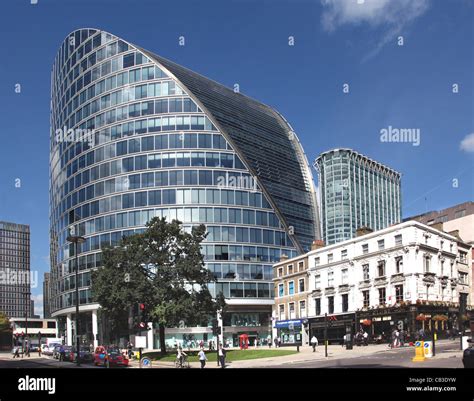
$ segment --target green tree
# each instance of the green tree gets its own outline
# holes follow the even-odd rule
[[[2,334],[10,332],[11,328],[11,324],[9,319],[5,313],[1,312],[0,313],[0,334]]]
[[[147,318],[159,327],[161,353],[166,353],[165,340],[165,328],[177,326],[182,319],[188,325],[206,325],[210,315],[215,315],[218,309],[222,309],[226,303],[221,295],[214,301],[208,289],[208,283],[216,281],[210,271],[205,268],[200,245],[207,235],[204,225],[195,226],[190,233],[183,231],[180,221],[174,220],[169,223],[163,218],[153,218],[147,225],[145,232],[123,238],[118,247],[103,249],[103,266],[92,274],[92,289],[94,297],[108,315],[113,326],[117,330],[123,326],[131,306],[144,302],[148,314]]]

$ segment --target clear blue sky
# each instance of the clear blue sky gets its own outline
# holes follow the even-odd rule
[[[49,236],[48,175],[50,71],[58,47],[69,32],[82,27],[103,29],[190,68],[228,86],[238,83],[242,92],[276,108],[289,120],[299,137],[311,162],[320,152],[335,147],[353,148],[401,172],[404,217],[473,199],[474,112],[473,97],[473,2],[468,0],[398,0],[394,2],[386,0],[292,0],[214,1],[40,0],[33,6],[30,0],[3,0],[0,18],[0,102],[2,113],[0,160],[0,220],[31,224],[32,270],[38,270],[40,275],[49,270]],[[381,143],[380,130],[388,127],[421,129],[421,142],[418,147],[408,143]],[[185,36],[186,46],[178,46],[178,36]],[[344,83],[351,85],[347,95],[341,90]],[[404,46],[397,46],[397,36],[403,36]],[[451,92],[454,83],[459,84],[459,94]],[[294,46],[288,46],[288,36],[294,36]],[[38,297],[43,290],[39,286],[32,292]],[[15,83],[21,84],[21,93],[15,93]],[[21,179],[21,188],[14,187],[16,178]],[[459,183],[457,188],[451,184],[455,177]]]

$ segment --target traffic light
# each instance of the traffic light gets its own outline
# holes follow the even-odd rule
[[[212,319],[212,333],[215,337],[216,336],[220,334],[220,327],[218,325],[218,320],[216,319]]]
[[[137,325],[139,329],[145,329],[147,326],[146,321],[147,323],[148,319],[146,307],[145,303],[139,303],[138,306],[138,323]]]

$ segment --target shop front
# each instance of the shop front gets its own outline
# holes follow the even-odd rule
[[[293,319],[291,320],[285,320],[275,321],[275,327],[277,330],[277,336],[281,342],[281,346],[299,345],[303,345],[304,325],[307,320],[303,319]]]
[[[366,331],[372,341],[389,341],[393,331],[397,330],[403,332],[407,341],[414,341],[421,336],[430,336],[436,333],[438,339],[451,337],[458,330],[460,318],[462,321],[461,326],[469,326],[468,320],[469,315],[459,317],[459,307],[457,304],[441,302],[418,301],[414,304],[403,303],[392,307],[383,307],[366,310],[360,310],[356,312],[357,331]]]
[[[327,339],[329,344],[342,344],[344,340],[344,336],[349,333],[353,335],[354,333],[354,323],[355,317],[354,313],[346,313],[348,314],[334,315],[328,315],[326,319],[324,316],[310,319],[309,322],[309,338],[316,336],[320,344],[324,344],[326,325],[327,327]]]

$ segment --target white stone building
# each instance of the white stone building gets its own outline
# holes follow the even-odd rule
[[[336,321],[332,322],[330,337],[342,338],[348,325],[358,332],[361,323],[372,323],[366,327],[374,335],[392,330],[396,325],[406,330],[417,330],[421,324],[427,328],[443,331],[457,325],[460,297],[464,297],[469,311],[472,302],[470,286],[472,282],[470,264],[471,247],[458,237],[415,221],[408,221],[374,232],[358,230],[359,237],[308,252],[308,306],[309,330],[321,333],[324,324],[324,314],[335,316]]]

